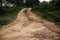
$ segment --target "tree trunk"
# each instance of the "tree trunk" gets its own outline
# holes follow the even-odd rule
[[[2,0],[0,0],[0,7],[2,7]]]
[[[0,0],[0,12],[2,9],[2,0]]]

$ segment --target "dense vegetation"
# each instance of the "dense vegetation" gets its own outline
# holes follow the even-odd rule
[[[28,7],[28,8],[31,7],[33,10],[32,11],[35,12],[37,15],[42,16],[43,18],[48,19],[49,21],[55,22],[55,23],[60,25],[60,0],[52,0],[49,2],[44,1],[41,3],[39,0],[26,0],[24,1],[24,0],[2,0],[2,1],[0,1],[0,4],[1,4],[0,6],[0,11],[2,7],[2,11],[0,12],[0,19],[4,19],[4,18],[16,18],[18,11],[20,11],[20,9],[25,8],[25,7]],[[2,20],[0,20],[0,25],[5,23],[5,21],[4,22]],[[13,6],[10,6],[10,4],[13,4]],[[5,3],[5,1],[7,2]],[[4,3],[4,5],[2,5]],[[2,3],[2,2],[4,2]],[[2,21],[2,22],[1,22]]]

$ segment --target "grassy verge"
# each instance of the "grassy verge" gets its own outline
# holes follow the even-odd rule
[[[2,12],[0,14],[0,18],[15,18],[20,10],[22,8],[20,7],[2,7]]]
[[[59,10],[55,11],[45,11],[37,10],[33,10],[33,12],[40,16],[44,17],[43,18],[55,23],[55,24],[60,25],[60,11]]]
[[[0,26],[1,26],[5,25],[9,23],[16,18],[18,13],[23,7],[17,6],[15,7],[2,7],[2,10],[0,14]]]

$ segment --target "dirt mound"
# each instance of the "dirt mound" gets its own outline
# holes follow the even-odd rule
[[[17,19],[13,22],[3,27],[0,31],[0,40],[59,40],[60,34],[57,33],[60,33],[60,28],[56,25],[55,24],[44,19],[43,19],[35,14],[31,11],[31,8],[25,8],[21,10],[18,15]]]

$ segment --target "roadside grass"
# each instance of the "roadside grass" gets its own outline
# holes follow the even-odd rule
[[[2,7],[2,12],[0,14],[0,18],[13,18],[17,17],[18,12],[23,8],[21,7],[17,7],[19,6],[15,7]]]
[[[3,25],[7,24],[11,22],[11,20],[16,18],[19,11],[23,8],[25,7],[22,6],[16,6],[12,7],[2,7],[2,11],[0,13],[0,26]],[[43,18],[53,22],[57,24],[58,25],[60,25],[60,10],[56,10],[52,11],[49,10],[49,11],[37,8],[33,8],[32,11],[38,15],[43,17]]]
[[[0,20],[0,27],[4,25],[6,25],[10,23],[12,21],[10,20],[9,20],[5,19],[7,20],[3,19],[5,20]]]
[[[15,7],[2,7],[2,11],[0,13],[0,26],[2,26],[8,24],[13,20],[17,18],[18,12],[24,7],[17,6]]]
[[[60,10],[52,11],[41,10],[33,9],[32,11],[38,15],[43,17],[41,18],[47,19],[49,21],[53,22],[58,25],[60,25]]]

